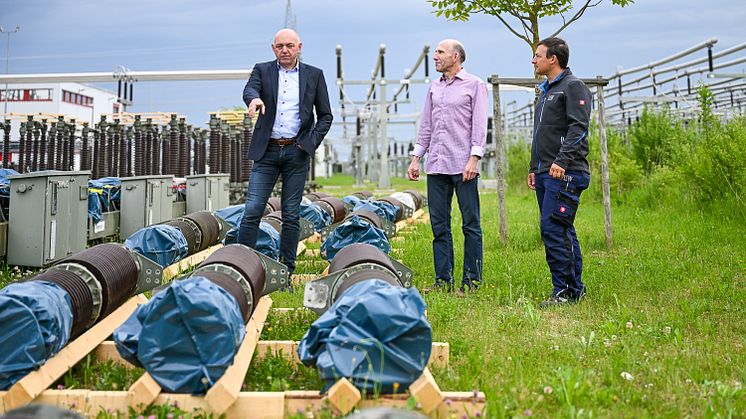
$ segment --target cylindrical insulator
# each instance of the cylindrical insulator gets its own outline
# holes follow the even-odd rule
[[[141,128],[140,123],[139,114],[136,118],[133,135],[134,137],[134,158],[135,162],[134,169],[134,176],[141,176],[145,174],[144,165],[145,158],[144,153],[144,147]]]
[[[92,163],[92,176],[95,180],[99,178],[99,171],[100,147],[101,149],[100,142],[100,134],[98,130],[94,128],[93,133],[93,140]]]
[[[60,165],[59,170],[70,170],[66,167],[69,159],[69,142],[70,144],[69,135],[69,127],[66,123],[63,130],[62,147],[58,152],[62,153],[61,154]]]
[[[421,209],[423,205],[424,201],[424,197],[423,196],[419,191],[415,190],[406,190],[402,192],[412,195],[414,199],[416,206],[415,210]]]
[[[58,129],[57,130],[56,146],[55,163],[55,170],[63,170],[63,159],[66,148],[64,146],[64,142],[66,127],[64,120],[60,117],[57,124]]]
[[[152,141],[153,141],[151,128],[149,124],[147,124],[144,129],[144,137],[142,141],[142,151],[143,155],[141,165],[142,163],[142,175],[151,175],[152,159]]]
[[[39,143],[39,159],[38,170],[45,171],[47,166],[46,160],[47,154],[47,120],[43,118],[40,127],[41,133],[41,137]]]
[[[192,143],[192,147],[193,151],[192,156],[192,169],[191,174],[199,174],[199,165],[201,157],[200,133],[200,129],[196,129],[191,133]]]
[[[304,195],[312,202],[313,202],[317,201],[322,198],[327,197],[331,197],[331,195],[321,192],[311,192],[311,193]]]
[[[11,166],[10,153],[10,133],[11,129],[10,120],[6,120],[2,127],[4,131],[3,139],[3,143],[2,168],[8,168]]]
[[[230,138],[230,129],[227,123],[224,120],[221,124],[221,139],[220,152],[219,167],[222,173],[230,173],[230,144],[229,146]]]
[[[367,200],[373,197],[374,196],[372,192],[365,190],[363,191],[358,191],[352,194],[352,195],[357,197],[361,199]]]
[[[118,153],[119,157],[119,177],[125,177],[130,176],[129,170],[130,168],[129,159],[131,146],[130,148],[131,131],[130,127],[122,127]]]
[[[19,129],[19,153],[18,168],[18,172],[23,172],[24,162],[25,157],[26,135],[26,123],[21,121]]]
[[[199,242],[201,241],[201,237],[198,238],[199,232],[194,229],[192,224],[188,221],[181,218],[177,218],[166,222],[163,224],[178,228],[184,236],[188,245],[188,250],[189,256],[199,251]]]
[[[160,164],[162,159],[161,154],[161,138],[157,127],[153,127],[152,148],[153,157],[151,162],[152,166],[150,174],[160,174]]]
[[[199,174],[207,174],[207,141],[209,133],[205,131],[201,131],[200,158],[200,169]]]
[[[59,263],[78,263],[88,269],[98,280],[102,287],[102,307],[100,319],[102,319],[112,312],[127,300],[135,290],[137,285],[138,269],[132,256],[127,249],[119,245],[107,243],[89,248],[77,254],[64,259]]]
[[[281,211],[281,199],[278,197],[270,197],[267,202],[267,206],[272,210],[269,212],[280,211]]]
[[[47,148],[46,169],[55,169],[56,142],[57,132],[57,125],[56,121],[52,121],[50,129],[48,134],[47,143]]]
[[[65,166],[64,170],[74,170],[75,140],[75,135],[76,129],[75,120],[71,120],[73,121],[68,125],[67,136],[67,158],[65,161]]]
[[[202,234],[202,240],[200,244],[199,251],[204,250],[217,243],[219,236],[221,227],[220,223],[212,213],[208,211],[201,211],[189,214],[183,217],[192,221],[198,226]]]
[[[34,137],[32,147],[32,155],[31,170],[35,172],[38,170],[39,158],[39,151],[40,143],[41,131],[40,127],[41,123],[35,121],[34,126]]]
[[[374,263],[380,265],[389,269],[392,273],[396,273],[396,269],[391,260],[388,256],[375,246],[365,243],[354,243],[339,250],[330,263],[329,268],[329,273],[333,273],[363,263]]]
[[[185,135],[185,147],[183,155],[184,155],[184,166],[183,175],[184,177],[190,175],[194,173],[192,167],[192,152],[193,148],[192,141],[193,138],[192,133],[192,127],[187,125],[187,131]]]
[[[33,135],[35,123],[30,115],[27,122],[26,138],[25,157],[25,164],[24,171],[31,171],[32,162],[33,144]]]
[[[363,219],[363,220],[367,221],[372,225],[380,229],[383,229],[383,223],[380,217],[376,213],[369,211],[363,210],[359,210],[351,213],[347,216],[350,217],[356,215]]]
[[[172,114],[169,124],[169,147],[168,151],[169,155],[168,159],[169,163],[167,174],[178,176],[179,162],[178,163],[179,153],[179,130],[177,116],[178,115]]]
[[[280,210],[274,211],[266,215],[261,220],[264,221],[273,227],[278,233],[282,233],[282,214]]]
[[[212,174],[219,173],[220,145],[220,131],[219,122],[215,115],[211,115],[209,124],[210,128],[209,157],[209,172]]]
[[[81,132],[81,139],[80,162],[80,170],[90,170],[89,153],[89,133],[90,129],[88,123],[85,123]]]
[[[401,221],[404,217],[404,206],[401,201],[395,198],[391,197],[384,197],[377,200],[380,201],[387,202],[393,205],[397,208],[396,218],[396,222]]]
[[[159,174],[168,174],[169,169],[170,165],[169,160],[170,138],[169,129],[167,125],[162,127],[161,138],[161,145],[160,149],[161,161],[161,169]]]
[[[117,127],[118,121],[115,121],[109,128],[107,135],[106,152],[106,157],[108,161],[106,163],[104,176],[117,176],[118,162],[116,152],[119,136]]]
[[[179,144],[178,173],[177,171],[179,177],[184,177],[188,174],[189,156],[188,144],[187,129],[184,119],[185,118],[181,118],[179,124]]]
[[[237,303],[244,322],[248,321],[251,315],[249,308],[247,297],[239,282],[227,274],[222,272],[206,270],[204,271],[200,271],[198,275],[206,278],[222,288],[232,296],[233,296]]]
[[[197,267],[200,268],[214,264],[221,264],[231,267],[240,273],[249,282],[253,296],[253,307],[257,306],[259,299],[264,288],[265,280],[265,271],[260,259],[250,248],[239,244],[232,244],[219,249],[213,253],[202,263]]]
[[[93,297],[84,279],[73,272],[68,270],[56,269],[53,267],[30,279],[34,281],[44,281],[53,283],[59,286],[69,294],[71,300],[73,321],[70,339],[72,340],[82,334],[87,328],[93,314]]]
[[[243,126],[244,126],[242,148],[241,153],[241,172],[240,181],[248,181],[251,171],[253,161],[249,160],[248,157],[249,150],[253,134],[253,125],[247,113],[244,117]]]
[[[239,164],[240,150],[240,138],[241,136],[239,132],[234,132],[231,138],[231,146],[230,157],[232,161],[231,165],[230,178],[230,182],[238,182],[239,180],[240,168]]]
[[[344,201],[338,198],[331,196],[323,197],[316,201],[314,203],[322,207],[331,215],[333,220],[332,223],[337,223],[341,221],[345,218],[346,214],[346,209]]]
[[[105,116],[102,116],[100,121],[98,130],[99,132],[99,144],[97,156],[97,178],[106,177],[106,164],[108,141],[109,141],[107,137],[108,131],[108,123],[106,120]]]
[[[394,273],[387,271],[375,269],[368,269],[366,270],[361,270],[353,273],[344,279],[337,289],[333,301],[337,301],[344,293],[354,285],[366,281],[375,279],[382,280],[396,287],[402,287],[397,277]]]

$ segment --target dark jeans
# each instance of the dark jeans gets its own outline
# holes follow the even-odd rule
[[[552,295],[573,299],[581,297],[585,292],[586,288],[582,280],[582,254],[574,226],[574,220],[579,205],[581,193],[589,186],[590,174],[582,172],[567,172],[564,180],[552,178],[547,172],[536,175],[536,194],[541,216],[540,221],[541,236],[545,246],[546,259],[551,272],[553,287]]]
[[[288,267],[290,274],[294,271],[298,243],[300,236],[299,212],[310,160],[310,155],[294,144],[283,146],[274,145],[270,144],[262,158],[254,162],[248,187],[244,215],[240,224],[237,241],[252,248],[256,246],[259,224],[269,197],[279,176],[282,175],[282,192],[281,196],[282,228],[280,244],[280,261]]]
[[[451,207],[453,195],[455,191],[462,216],[462,230],[464,237],[464,253],[462,286],[478,286],[482,279],[483,254],[482,233],[480,222],[480,209],[477,178],[464,182],[461,174],[454,175],[428,174],[427,181],[428,201],[431,225],[433,233],[433,249],[436,284],[445,283],[452,285],[454,281],[454,255],[451,228]]]

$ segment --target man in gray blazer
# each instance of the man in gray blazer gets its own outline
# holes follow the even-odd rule
[[[248,158],[254,162],[248,187],[244,214],[239,229],[238,242],[253,248],[256,244],[259,223],[268,199],[279,176],[283,177],[281,198],[282,226],[280,249],[280,260],[293,274],[300,231],[299,218],[300,206],[311,157],[330,129],[332,116],[326,84],[322,70],[299,61],[302,44],[297,33],[290,29],[282,29],[275,35],[272,48],[277,60],[256,64],[243,91],[243,100],[247,104],[249,116],[253,118],[259,112],[249,150]]]

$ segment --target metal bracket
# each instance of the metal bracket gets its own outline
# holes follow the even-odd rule
[[[409,288],[413,285],[413,281],[414,275],[413,271],[405,265],[397,260],[389,256],[390,259],[396,270],[396,274],[402,284],[404,288]]]
[[[301,217],[299,220],[300,226],[300,240],[306,239],[311,236],[315,233],[315,228],[312,222],[306,219]]]
[[[403,210],[403,219],[407,219],[412,217],[414,213],[414,210],[408,206],[406,205],[402,205]]]
[[[218,238],[218,242],[222,243],[224,241],[225,237],[229,231],[233,228],[232,225],[223,219],[217,216],[214,217],[219,221],[220,227],[220,229]]]
[[[163,267],[157,263],[136,252],[130,251],[128,250],[133,257],[138,267],[138,273],[137,286],[135,292],[137,294],[154,289],[162,284]]]
[[[396,236],[396,225],[388,220],[381,217],[381,221],[383,228],[384,231],[388,239]]]
[[[253,249],[252,250],[257,255],[258,255],[265,271],[265,284],[262,292],[262,296],[266,295],[286,286],[289,282],[289,272],[286,265],[274,260],[259,252]]]

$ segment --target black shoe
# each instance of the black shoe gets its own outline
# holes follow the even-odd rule
[[[578,301],[559,296],[552,296],[546,300],[541,302],[539,306],[542,309],[548,309],[548,308],[565,306],[569,305],[574,304]]]
[[[473,283],[462,283],[461,287],[460,288],[456,293],[457,296],[461,298],[466,298],[469,294],[473,294],[477,291],[478,287],[478,284],[471,282]]]

